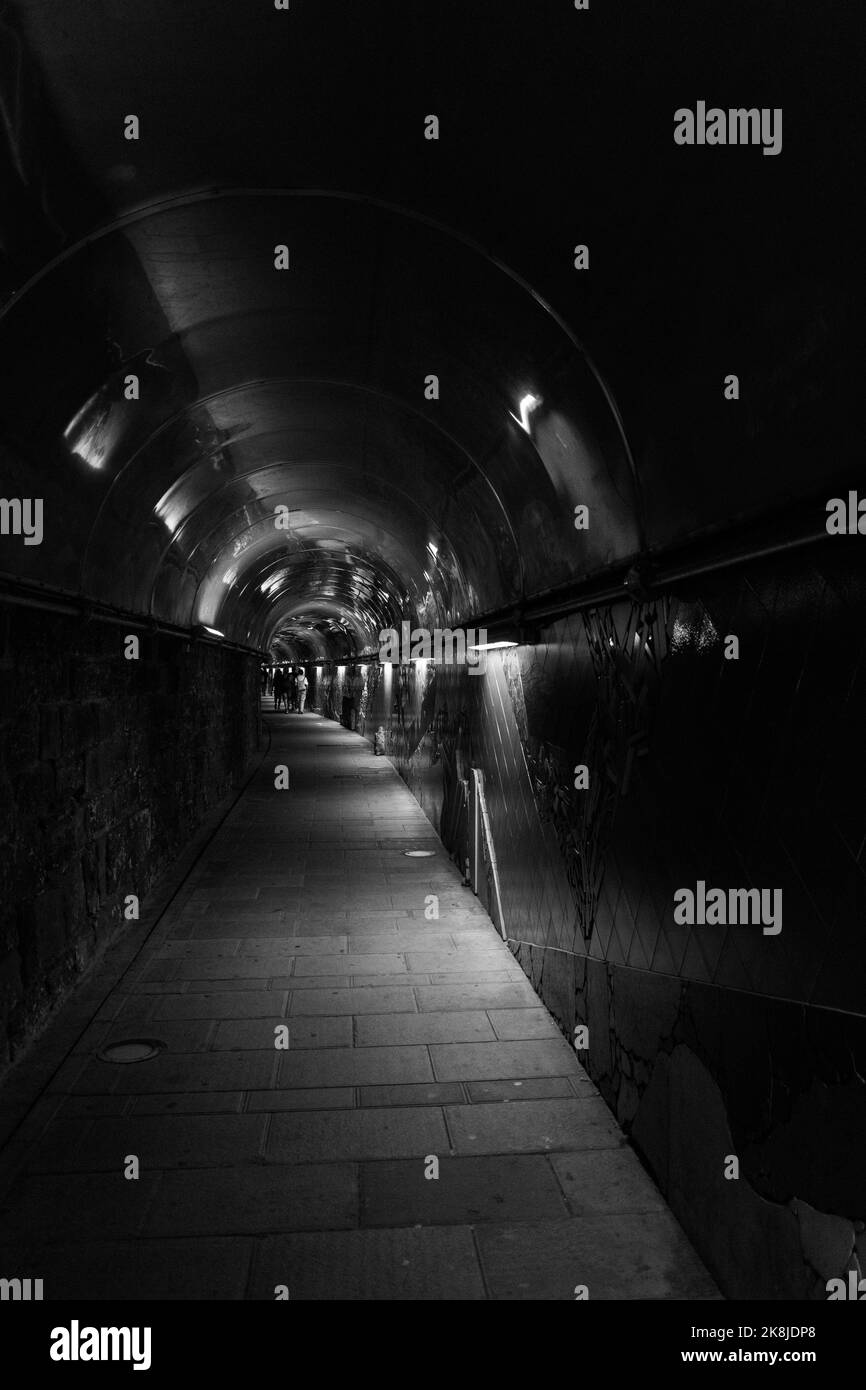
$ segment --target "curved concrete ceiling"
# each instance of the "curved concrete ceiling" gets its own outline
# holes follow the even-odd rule
[[[462,23],[466,6],[435,7],[420,20],[404,5],[329,8],[141,0],[127,7],[75,0],[6,0],[0,20],[0,368],[0,492],[44,499],[43,545],[0,544],[0,573],[185,626],[204,622],[254,647],[309,635],[315,651],[363,649],[403,615],[435,626],[502,609],[621,564],[852,485],[857,462],[845,429],[860,367],[843,342],[860,315],[859,297],[840,269],[860,242],[849,209],[846,141],[828,151],[810,122],[797,121],[804,71],[843,42],[838,29],[815,27],[810,5],[749,7],[748,43],[723,0],[713,23],[687,6],[634,6],[627,25],[600,23],[564,4],[542,18],[506,7],[489,23]],[[706,158],[673,145],[670,115],[690,93],[720,90],[787,110],[783,157]],[[632,462],[611,396],[566,324],[499,261],[518,265],[565,317],[613,385],[637,464]],[[854,74],[821,95],[828,129],[849,109]],[[444,137],[433,146],[420,133],[425,110],[441,111]],[[719,385],[729,371],[740,373],[743,400],[732,410]],[[592,273],[574,272],[573,243],[591,244]],[[789,65],[755,63],[782,35]],[[528,76],[543,77],[543,100],[521,103]],[[141,117],[141,142],[123,139],[125,112]],[[439,226],[436,217],[472,232],[484,249]],[[571,524],[577,504],[590,507],[589,531]],[[273,268],[277,245],[288,247],[290,269]],[[425,379],[439,377],[439,399],[427,399]],[[521,426],[521,400],[542,400]],[[140,399],[127,400],[127,378],[135,375]]]
[[[39,556],[23,550],[21,574],[95,600],[181,625],[208,624],[236,641],[267,649],[289,621],[343,618],[357,650],[376,644],[377,632],[407,616],[442,627],[522,600],[632,554],[641,544],[640,506],[619,425],[603,388],[578,345],[529,290],[465,241],[396,209],[352,197],[240,191],[177,201],[140,214],[65,253],[8,306],[0,322],[0,366],[11,388],[5,436],[18,461],[21,491],[45,498],[45,543]],[[573,526],[576,505],[589,505],[594,524],[584,532]],[[289,269],[276,268],[280,246],[288,247]],[[34,414],[33,381],[46,383]]]

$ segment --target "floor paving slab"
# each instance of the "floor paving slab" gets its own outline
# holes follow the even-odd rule
[[[576,1099],[553,1098],[509,1104],[484,1102],[462,1107],[446,1107],[446,1116],[455,1152],[464,1154],[483,1153],[573,1151],[583,1147],[588,1149],[619,1148],[627,1141],[603,1102],[581,1101]]]
[[[86,1288],[91,1299],[108,1301],[193,1300],[243,1300],[251,1266],[255,1241],[245,1238],[217,1238],[125,1241],[50,1246],[34,1254],[35,1266],[44,1272],[44,1301],[77,1301],[81,1288]]]
[[[575,1218],[561,1222],[548,1221],[477,1227],[476,1236],[492,1298],[502,1300],[575,1300],[579,1288],[589,1300],[623,1301],[653,1299],[664,1300],[713,1299],[717,1290],[674,1218],[667,1211],[648,1214]]]
[[[376,1226],[420,1224],[426,1226],[505,1221],[562,1220],[567,1213],[562,1193],[545,1158],[539,1155],[511,1156],[500,1155],[485,1157],[440,1157],[437,1177],[428,1179],[429,1164],[405,1161],[361,1164],[361,1224]]]
[[[325,1050],[320,1053],[300,1052],[283,1054],[280,1063],[280,1086],[294,1087],[332,1085],[388,1084],[435,1080],[427,1048],[420,1046],[392,1046]]]
[[[144,1234],[155,1236],[238,1234],[265,1234],[287,1231],[352,1228],[358,1225],[357,1167],[353,1164],[332,1162],[319,1164],[267,1165],[165,1173],[143,1225]]]
[[[452,1013],[443,1011],[425,1014],[395,1013],[362,1016],[357,1019],[355,1029],[355,1045],[359,1047],[419,1043],[427,1044],[449,1042],[458,1043],[493,1040],[495,1036],[490,1020],[484,1012],[467,1010]]]
[[[293,1016],[288,1019],[277,1018],[230,1021],[223,1021],[218,1024],[211,1045],[212,1051],[233,1050],[254,1050],[269,1046],[276,1048],[277,1029],[285,1030],[285,1051],[352,1046],[352,1018],[345,1016],[338,1017],[322,1016]]]
[[[636,1154],[627,1148],[582,1151],[568,1154],[551,1154],[549,1161],[563,1191],[571,1214],[575,1216],[593,1216],[611,1214],[635,1214],[664,1211],[666,1206],[658,1189],[643,1168]]]
[[[276,1285],[285,1285],[292,1301],[477,1301],[486,1297],[472,1230],[468,1226],[414,1230],[370,1230],[301,1235],[264,1241],[257,1251],[248,1297],[273,1301]]]
[[[275,1115],[270,1125],[266,1150],[267,1158],[279,1162],[324,1162],[338,1152],[342,1158],[354,1160],[414,1156],[422,1178],[425,1156],[446,1154],[449,1149],[449,1139],[441,1111],[422,1107],[383,1107],[348,1111],[289,1113]]]
[[[290,1016],[325,1014],[354,1014],[417,1013],[416,997],[411,989],[398,986],[392,987],[372,986],[367,988],[333,988],[295,991],[291,992]]]
[[[469,1081],[567,1074],[573,1064],[573,1054],[564,1039],[558,1038],[512,1042],[469,1042],[458,1044],[439,1044],[431,1046],[431,1056],[437,1080],[465,1080]]]

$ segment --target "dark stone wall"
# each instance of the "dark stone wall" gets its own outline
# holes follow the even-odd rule
[[[579,1023],[589,1027],[589,1047],[581,1058],[728,1297],[826,1298],[825,1281],[865,1261],[866,1184],[861,1166],[866,1136],[866,820],[862,716],[866,669],[866,580],[851,539],[700,579],[640,605],[630,602],[558,622],[538,646],[491,658],[484,679],[453,667],[368,670],[367,737],[385,721],[390,755],[462,866],[467,846],[464,782],[472,765],[483,769],[502,886],[502,917],[513,951],[568,1037]],[[710,887],[782,888],[782,932],[765,936],[759,925],[680,926],[674,920],[674,892],[702,880]],[[576,764],[590,768],[590,790],[574,790]],[[739,660],[724,660],[724,637],[739,637]],[[724,1177],[729,1155],[739,1158],[739,1179]]]
[[[134,893],[144,903],[149,888],[180,852],[205,815],[239,783],[258,745],[260,730],[256,662],[242,653],[164,635],[140,633],[140,660],[124,659],[125,628],[101,622],[87,623],[22,607],[0,606],[0,1068],[14,1058],[115,930],[123,927],[124,898]]]

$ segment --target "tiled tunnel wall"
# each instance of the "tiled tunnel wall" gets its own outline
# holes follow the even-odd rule
[[[204,643],[140,632],[140,659],[125,659],[125,628],[17,607],[0,607],[0,1069],[16,1056],[75,979],[124,921],[124,899],[133,893],[143,901],[151,885],[177,857],[207,813],[239,783],[259,743],[258,663],[242,653]]]
[[[866,1125],[866,931],[863,698],[866,681],[866,580],[848,541],[805,552],[702,578],[649,603],[623,605],[558,622],[537,646],[490,658],[486,678],[452,667],[367,668],[365,734],[384,722],[391,756],[460,863],[466,853],[462,779],[473,764],[483,769],[500,873],[505,927],[519,961],[568,1036],[582,1022],[590,1031],[582,1059],[729,1298],[826,1298],[825,1280],[866,1262],[866,1185],[861,1174]],[[760,925],[680,926],[674,922],[674,892],[702,880],[710,887],[782,888],[782,931],[764,936]],[[575,765],[589,767],[589,791],[574,790]],[[739,637],[739,659],[723,658],[724,637]],[[731,1154],[739,1159],[739,1178],[725,1177]]]

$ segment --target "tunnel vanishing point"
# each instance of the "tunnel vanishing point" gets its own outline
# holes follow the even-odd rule
[[[87,0],[27,0],[0,14],[0,1278],[38,1281],[45,1298],[825,1299],[866,1264],[863,765],[864,571],[856,520],[864,483],[846,419],[860,380],[843,342],[862,305],[848,282],[838,155],[818,146],[784,66],[747,91],[776,34],[769,7],[736,42],[708,2],[709,43],[678,4],[613,32],[598,7],[523,24],[517,11],[474,36],[447,4],[419,38],[407,6],[338,9],[140,0],[131,14]],[[785,149],[686,147],[672,136],[674,114],[698,96],[785,115]],[[785,34],[791,53],[830,69],[828,55],[795,5]],[[849,90],[840,73],[822,109],[831,126]]]

